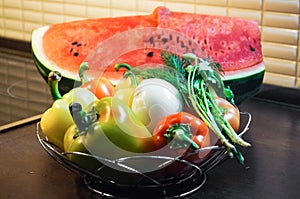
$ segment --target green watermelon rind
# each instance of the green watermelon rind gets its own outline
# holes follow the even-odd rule
[[[260,90],[263,83],[264,76],[265,72],[265,66],[263,62],[251,67],[238,71],[226,73],[223,79],[223,81],[225,86],[230,88],[233,92],[235,97],[235,103],[238,105],[245,101],[251,97],[255,96]]]
[[[263,62],[254,66],[239,70],[235,71],[226,72],[223,79],[225,86],[229,86],[233,92],[235,96],[235,100],[236,104],[239,104],[258,93],[263,82],[264,75],[265,71],[265,67]],[[43,36],[45,32],[49,29],[49,26],[44,26],[33,31],[32,36],[32,40],[31,44],[34,62],[38,70],[46,82],[48,81],[48,74],[52,71],[59,71],[62,75],[62,79],[59,85],[60,92],[63,94],[80,85],[81,84],[80,79],[78,74],[73,72],[68,71],[61,68],[46,58],[44,51],[42,47],[41,43],[43,43]]]

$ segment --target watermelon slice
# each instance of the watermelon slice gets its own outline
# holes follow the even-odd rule
[[[39,28],[32,32],[32,49],[36,66],[46,81],[48,74],[51,70],[58,70],[64,75],[59,89],[64,93],[68,91],[79,84],[78,67],[84,61],[88,61],[90,66],[90,77],[101,74],[105,71],[105,76],[112,79],[118,79],[121,75],[117,75],[112,66],[118,62],[125,62],[133,66],[137,66],[150,63],[160,64],[160,50],[168,50],[179,54],[191,51],[203,57],[209,57],[220,63],[225,72],[224,83],[230,86],[235,94],[236,102],[238,104],[257,93],[262,83],[265,70],[263,62],[260,39],[260,33],[257,22],[236,18],[186,13],[180,12],[172,12],[164,7],[157,7],[151,15],[92,19],[56,24]]]

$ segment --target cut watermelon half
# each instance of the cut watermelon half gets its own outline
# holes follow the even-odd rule
[[[71,22],[42,27],[32,31],[32,48],[34,60],[39,71],[46,81],[50,71],[56,70],[61,72],[63,77],[59,89],[64,93],[79,85],[78,69],[81,63],[85,61],[89,62],[90,67],[89,78],[104,71],[107,77],[114,80],[121,76],[115,74],[111,66],[119,62],[125,62],[133,66],[137,66],[150,63],[159,64],[161,50],[167,50],[179,54],[191,51],[201,57],[209,57],[220,63],[224,71],[224,83],[232,89],[235,95],[235,100],[238,105],[259,91],[264,77],[265,67],[263,63],[258,24],[254,21],[228,17],[205,15],[177,12],[173,12],[163,7],[158,7],[151,15],[92,19]]]

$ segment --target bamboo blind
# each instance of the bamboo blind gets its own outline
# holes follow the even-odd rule
[[[165,6],[174,11],[179,11],[238,17],[255,20],[259,22],[261,30],[264,61],[266,66],[266,73],[264,83],[300,89],[300,22],[299,0],[196,0],[46,0],[0,0],[0,36],[28,41],[30,41],[32,30],[35,28],[50,24],[81,19],[91,18],[120,16],[144,14],[149,14],[158,6]]]

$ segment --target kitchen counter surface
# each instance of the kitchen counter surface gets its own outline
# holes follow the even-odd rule
[[[244,165],[239,164],[235,159],[230,159],[215,168],[207,173],[207,180],[204,186],[194,194],[188,197],[192,199],[200,198],[245,199],[260,198],[269,199],[280,199],[284,198],[295,199],[299,197],[300,191],[299,187],[300,183],[300,109],[296,107],[273,103],[255,98],[251,98],[239,106],[240,110],[250,112],[252,116],[252,122],[249,131],[244,135],[244,139],[252,143],[252,147],[242,150],[246,160]],[[60,198],[64,199],[69,198],[102,198],[98,195],[93,193],[86,188],[80,177],[63,168],[46,153],[39,143],[36,136],[36,122],[32,122],[0,133],[0,155],[1,159],[0,170],[0,198],[6,199],[7,198]]]

